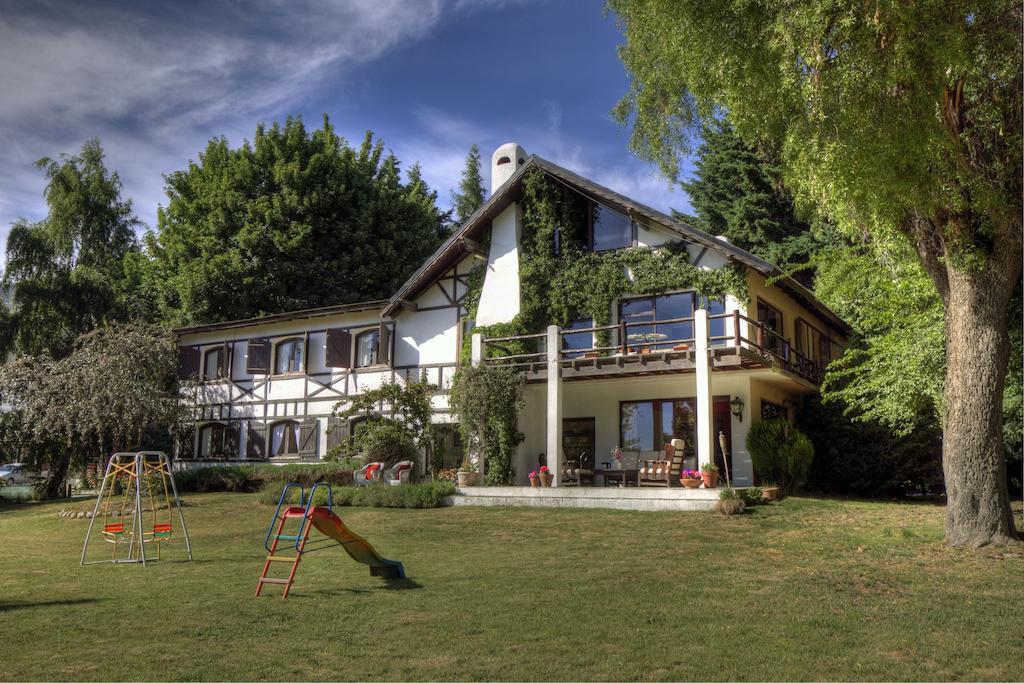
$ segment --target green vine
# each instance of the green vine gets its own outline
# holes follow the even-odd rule
[[[525,381],[522,374],[507,368],[482,365],[460,368],[453,380],[450,397],[452,409],[459,415],[459,427],[468,452],[482,449],[485,456],[484,481],[491,485],[506,485],[512,483],[515,473],[511,457],[525,436],[516,429],[519,413],[523,407]]]

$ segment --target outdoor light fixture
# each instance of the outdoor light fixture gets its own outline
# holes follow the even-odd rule
[[[732,413],[738,420],[738,421],[742,422],[742,417],[744,405],[744,401],[740,397],[736,396],[731,400],[729,404],[731,408]]]

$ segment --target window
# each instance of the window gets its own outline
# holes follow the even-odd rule
[[[203,381],[211,381],[225,377],[224,366],[224,346],[217,346],[206,351],[204,355],[203,372]]]
[[[282,341],[277,344],[276,353],[275,374],[281,374],[294,373],[301,372],[303,368],[303,340],[299,338],[295,338]]]
[[[686,442],[688,451],[692,451],[696,438],[696,400],[691,398],[683,399],[634,401],[620,403],[620,427],[622,448],[626,450],[645,451],[661,450],[674,438],[681,438]]]
[[[597,203],[591,203],[591,243],[593,251],[604,251],[624,248],[634,246],[634,228],[633,221],[626,215]]]
[[[763,339],[759,341],[765,349],[778,355],[782,355],[784,351],[782,314],[779,311],[759,298],[757,301],[757,320],[762,323],[766,331]],[[775,333],[770,334],[768,330]]]
[[[585,332],[569,333],[564,333],[562,337],[563,343],[563,349],[569,352],[564,355],[568,358],[575,358],[583,355],[582,350],[592,349],[593,345],[593,333],[589,331]],[[593,327],[592,319],[588,318],[571,323],[563,329],[565,330],[586,329]],[[574,353],[571,352],[575,350],[581,350]]]
[[[677,320],[681,318],[692,318],[696,300],[695,292],[682,292],[657,296],[623,300],[620,305],[620,319],[628,324],[627,331],[627,343],[643,343],[654,348],[670,349],[683,342],[692,342],[694,334],[692,320],[653,325],[655,320]]]
[[[795,347],[804,357],[817,365],[817,370],[822,371],[831,359],[831,345],[827,335],[810,325],[802,319],[797,319],[795,333]]]
[[[270,453],[271,457],[294,455],[298,455],[299,451],[299,436],[300,426],[298,422],[294,421],[282,421],[271,426],[271,448]]]
[[[217,457],[223,455],[224,433],[224,425],[219,423],[209,423],[200,428],[199,433],[198,458],[204,458]]]
[[[378,352],[380,336],[379,330],[375,329],[360,333],[356,338],[356,367],[366,367],[377,364]]]

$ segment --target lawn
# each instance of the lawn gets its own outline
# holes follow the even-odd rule
[[[410,580],[392,588],[335,548],[311,554],[300,567],[297,582],[287,602],[272,585],[259,600],[252,597],[263,555],[261,541],[272,510],[248,494],[188,495],[186,512],[197,560],[191,564],[167,559],[183,553],[175,546],[158,565],[77,565],[86,521],[58,519],[59,503],[0,508],[0,556],[3,560],[0,678],[7,680],[116,679],[200,680],[277,679],[584,679],[588,680],[749,679],[1024,679],[1024,558],[1022,549],[952,550],[942,544],[943,509],[932,506],[792,498],[732,519],[708,513],[639,513],[618,511],[463,508],[408,510],[341,508],[338,513],[385,556],[403,561]]]

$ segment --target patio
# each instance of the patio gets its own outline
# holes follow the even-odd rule
[[[452,498],[452,504],[458,506],[503,506],[565,508],[597,508],[642,511],[686,511],[713,510],[718,499],[720,489],[651,487],[565,487],[496,486],[492,487],[460,487]]]

